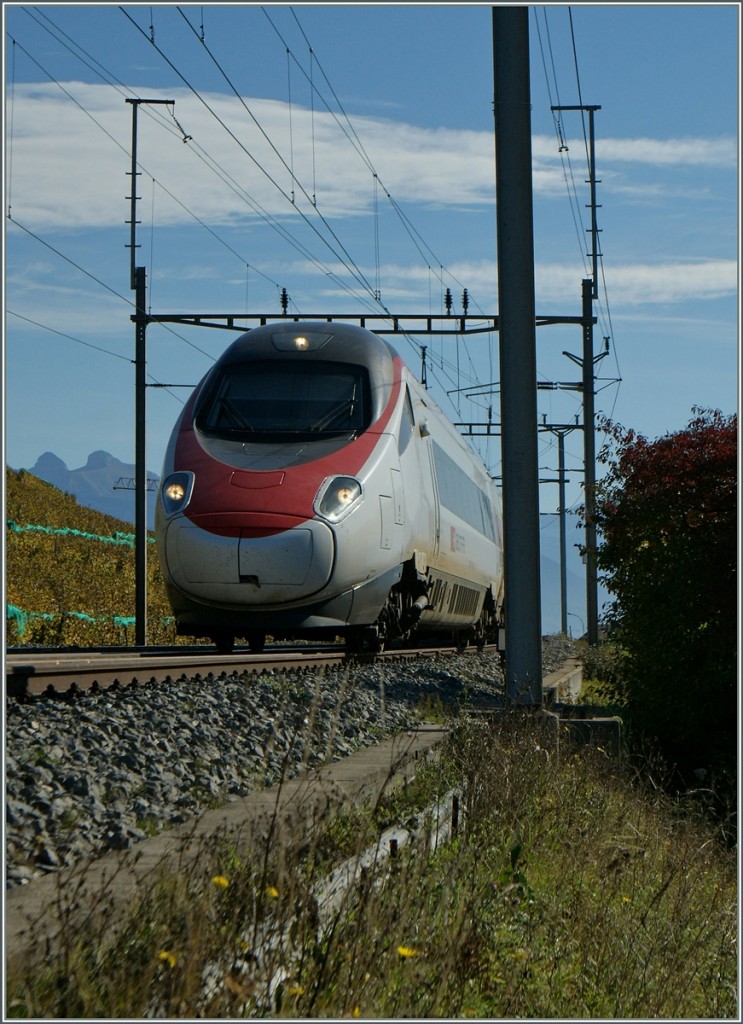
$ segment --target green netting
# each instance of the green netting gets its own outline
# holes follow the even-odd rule
[[[65,535],[117,545],[122,545],[133,547],[135,542],[135,534],[117,531],[110,535],[100,535],[82,531],[72,528],[57,528],[34,524],[21,525],[11,520],[7,520],[6,525],[9,530],[16,533],[31,532],[37,532],[49,535]],[[148,543],[154,543],[154,538],[147,537]]]
[[[116,626],[122,628],[134,627],[136,620],[134,616],[121,616],[121,615],[93,617],[88,614],[74,611],[54,614],[38,612],[28,612],[14,605],[6,604],[6,619],[15,621],[19,636],[23,635],[28,625],[30,619],[39,619],[50,621],[60,618],[73,618],[92,623],[112,622]],[[168,624],[173,621],[172,615],[163,619],[163,624]]]
[[[124,616],[114,615],[111,620],[116,626],[127,628],[135,625],[136,620],[134,616]]]

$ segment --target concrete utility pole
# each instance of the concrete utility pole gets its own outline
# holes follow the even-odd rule
[[[500,340],[501,417],[503,444],[503,508],[504,514],[506,650],[506,692],[510,702],[526,705],[542,705],[542,682],[539,501],[535,308],[528,7],[493,7],[494,100],[498,283]]]

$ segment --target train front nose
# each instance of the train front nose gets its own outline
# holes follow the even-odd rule
[[[322,590],[331,579],[335,553],[334,537],[330,527],[316,520],[302,520],[287,516],[273,515],[271,527],[267,526],[265,516],[242,513],[238,527],[230,514],[215,513],[210,515],[178,518],[169,523],[165,537],[164,551],[171,582],[200,601],[247,607],[285,604],[302,600]]]

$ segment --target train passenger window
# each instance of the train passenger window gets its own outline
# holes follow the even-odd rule
[[[295,360],[268,360],[225,364],[197,408],[195,418],[196,427],[207,435],[228,439],[258,442],[301,438],[308,441],[347,434],[354,436],[368,427],[371,414],[370,390],[367,370],[362,366],[318,361],[302,362]]]
[[[433,449],[437,482],[441,504],[458,516],[491,541],[495,543],[495,525],[492,504],[487,496],[456,462],[453,458],[434,442]]]

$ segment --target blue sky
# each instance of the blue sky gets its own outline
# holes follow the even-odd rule
[[[472,313],[497,314],[491,5],[474,4],[125,6],[5,5],[5,463],[29,468],[48,449],[75,469],[97,448],[134,461],[134,331],[130,319],[128,204],[132,108],[125,97],[175,99],[174,108],[140,106],[137,264],[147,266],[150,311],[280,313],[279,289],[286,288],[292,314],[439,313],[448,286],[457,312],[466,286]],[[735,411],[738,401],[739,4],[591,4],[530,6],[536,313],[580,316],[582,279],[591,272],[586,151],[580,114],[563,113],[558,135],[551,105],[600,105],[595,117],[601,263],[595,351],[609,338],[609,354],[600,364],[596,410],[652,438],[685,426],[695,405]],[[467,339],[400,339],[399,352],[417,369],[420,343],[428,344],[430,392],[455,421],[483,420],[499,396],[471,396],[474,385],[498,380],[497,338],[486,334]],[[235,335],[219,331],[149,327],[148,372],[152,383],[194,385]],[[537,372],[543,382],[577,380],[578,370],[562,352],[582,352],[579,327],[542,327],[537,333]],[[147,468],[159,473],[168,436],[187,392],[179,388],[148,390]],[[581,408],[576,391],[541,390],[537,408],[547,422],[572,422]],[[567,440],[571,505],[580,503],[581,434]],[[557,466],[556,438],[543,434],[539,460],[547,478]],[[499,473],[499,444],[492,439],[478,447],[493,473]],[[543,511],[555,511],[558,488],[543,485]]]

